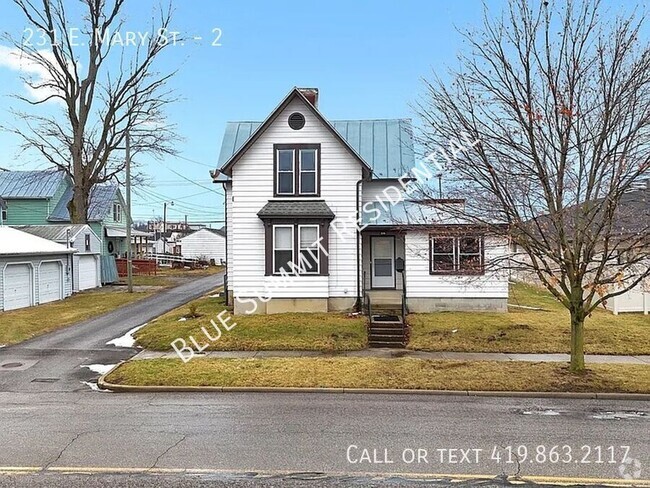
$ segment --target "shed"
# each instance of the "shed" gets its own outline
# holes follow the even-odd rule
[[[63,299],[71,295],[72,291],[72,254],[77,250],[68,247],[14,228],[1,226],[0,234],[0,309],[5,311],[27,307]]]
[[[225,262],[226,234],[222,229],[215,229],[203,228],[192,233],[180,239],[181,253],[184,258],[197,259],[204,259],[208,261],[214,261],[215,264],[221,264]]]
[[[88,224],[53,224],[49,225],[39,225],[15,226],[20,230],[45,239],[77,249],[72,261],[73,292],[77,292],[102,286],[101,281],[100,256],[102,247],[101,240]]]

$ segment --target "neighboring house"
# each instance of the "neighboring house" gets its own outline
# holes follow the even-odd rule
[[[633,189],[623,194],[620,200],[609,232],[610,254],[605,275],[608,279],[617,273],[622,271],[631,280],[636,277],[635,281],[646,272],[650,266],[648,259],[639,259],[650,255],[648,248],[650,244],[650,179],[637,183]],[[647,277],[634,287],[624,293],[610,298],[602,306],[616,314],[626,312],[639,312],[650,313],[650,277]],[[513,264],[512,279],[542,286],[541,282],[532,268],[530,256],[513,240],[511,244],[511,253]],[[571,230],[571,211],[575,209],[579,215],[581,205],[576,205],[566,208],[566,228]],[[594,268],[602,262],[604,249],[596,247],[592,264]],[[547,240],[551,234],[551,224],[546,227],[542,219],[548,218],[543,214],[536,225],[547,229]],[[618,285],[609,284],[606,289],[608,293],[614,291]],[[559,277],[561,272],[557,263],[552,271]],[[592,215],[590,219],[591,224],[596,225],[598,218]],[[635,255],[629,247],[639,247],[639,253]],[[594,208],[599,210],[603,208],[598,204]],[[627,252],[615,251],[622,248]]]
[[[7,226],[1,226],[0,231],[0,270],[1,274],[0,285],[0,310],[8,311],[63,299],[71,295],[72,291],[72,255],[76,250]]]
[[[52,224],[46,225],[17,226],[16,228],[27,233],[58,243],[77,250],[73,255],[72,264],[72,287],[74,292],[95,288],[101,286],[101,272],[100,267],[101,241],[88,224]]]
[[[355,221],[366,221],[365,204],[377,199],[415,164],[410,120],[356,120],[328,121],[318,109],[318,90],[294,88],[264,122],[232,122],[227,124],[220,152],[220,170],[212,173],[213,181],[224,184],[226,205],[228,295],[234,302],[234,313],[274,313],[288,311],[333,311],[350,310],[369,300],[404,300],[410,312],[442,310],[507,310],[508,275],[500,270],[485,270],[486,259],[508,255],[507,242],[485,236],[477,228],[457,222],[450,223],[428,219],[400,223],[385,218],[371,219],[362,231],[357,232]],[[299,262],[304,263],[300,271],[283,280],[282,272]],[[428,207],[416,202],[403,202],[404,212],[410,207]],[[405,267],[403,276],[397,269]]]
[[[650,255],[648,248],[650,244],[650,237],[648,233],[650,229],[650,178],[638,185],[638,188],[623,195],[621,199],[618,215],[615,226],[622,236],[633,235],[635,240],[639,241],[639,236],[645,234],[646,247],[642,251],[646,256]],[[615,314],[625,312],[644,312],[647,316],[650,312],[650,276],[643,281],[623,294],[611,298],[603,305]],[[622,252],[611,265],[613,267],[623,265],[630,262]],[[638,273],[646,271],[650,265],[649,258],[636,265]]]
[[[169,231],[165,233],[161,233],[160,237],[155,241],[153,247],[155,253],[160,254],[167,254],[180,255],[181,253],[180,242],[179,242],[183,234],[176,232]]]
[[[3,221],[4,225],[49,225],[71,222],[67,206],[72,198],[73,190],[72,180],[63,172],[51,170],[41,171],[0,171],[0,196],[6,203],[7,209]],[[102,283],[109,283],[118,279],[114,259],[127,253],[125,203],[118,186],[112,183],[94,185],[89,197],[88,223],[101,242],[101,261]]]
[[[226,261],[225,248],[226,235],[224,229],[216,229],[204,228],[187,235],[179,240],[181,253],[184,258],[199,259],[210,261],[214,261],[215,264],[221,264]]]

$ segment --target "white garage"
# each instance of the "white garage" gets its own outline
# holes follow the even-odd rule
[[[3,277],[5,301],[4,299],[4,310],[11,310],[31,306],[34,301],[34,296],[33,269],[31,263],[7,263],[4,269]]]
[[[101,286],[101,271],[100,258],[102,243],[100,239],[88,224],[50,224],[46,225],[33,225],[15,226],[15,228],[41,238],[58,243],[77,250],[73,256],[72,265],[72,280],[73,292],[83,291]]]
[[[61,261],[41,261],[38,269],[39,283],[39,303],[46,303],[63,299],[63,267]]]
[[[84,255],[79,255],[77,260],[78,272],[78,290],[85,290],[95,288],[100,286],[99,265],[98,256],[89,254]]]
[[[51,302],[63,299],[72,294],[72,255],[76,250],[13,228],[0,226],[0,310],[7,311]]]

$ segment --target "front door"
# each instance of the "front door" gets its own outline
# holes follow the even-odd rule
[[[395,289],[395,272],[394,257],[395,245],[394,236],[371,236],[371,288],[386,288]]]

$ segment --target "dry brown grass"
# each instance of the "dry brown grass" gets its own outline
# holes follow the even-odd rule
[[[95,290],[78,293],[64,300],[8,312],[0,312],[0,344],[14,344],[51,331],[103,314],[130,303],[151,295],[151,292],[135,292],[130,294],[123,290],[117,290],[109,288]]]
[[[207,350],[312,350],[330,351],[363,349],[367,344],[366,321],[365,317],[357,317],[351,318],[344,314],[328,313],[285,313],[268,315],[233,315],[231,321],[237,324],[232,330],[223,332],[219,340],[211,343]],[[172,350],[171,343],[179,337],[188,341],[191,335],[201,344],[208,342],[200,327],[211,328],[210,319],[218,323],[217,315],[226,308],[222,297],[214,297],[206,296],[172,311],[151,322],[136,334],[137,344],[147,349],[164,351]],[[190,310],[190,306],[194,307],[194,314]]]
[[[650,393],[650,366],[592,364],[584,374],[571,374],[565,365],[558,363],[526,363],[438,361],[415,359],[335,358],[220,359],[201,358],[185,363],[176,359],[137,360],[125,363],[107,377],[108,382],[126,385],[189,386],[358,388],[517,391],[633,392]]]
[[[570,325],[568,312],[544,290],[529,285],[518,284],[511,286],[510,303],[546,309],[542,311],[512,308],[506,313],[443,312],[426,314],[411,314],[407,320],[411,326],[410,349],[432,351],[531,353],[568,353],[570,349]],[[585,353],[590,354],[650,354],[650,316],[639,314],[623,314],[616,316],[605,310],[597,310],[585,323]]]

